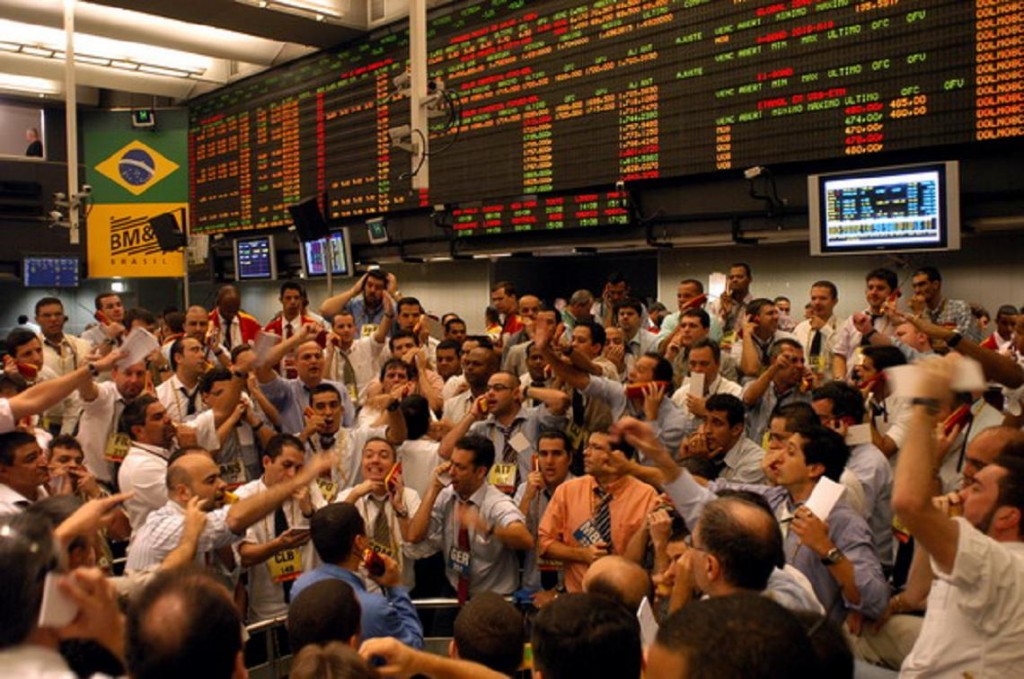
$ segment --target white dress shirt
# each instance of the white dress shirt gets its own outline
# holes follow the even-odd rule
[[[109,483],[112,479],[110,465],[104,456],[108,437],[117,430],[118,420],[124,408],[124,402],[114,382],[96,383],[98,394],[95,400],[84,402],[77,437],[83,448],[85,466],[100,480]]]
[[[159,447],[133,441],[128,453],[121,465],[118,476],[118,485],[121,492],[134,492],[134,496],[123,502],[132,530],[132,543],[139,529],[145,522],[149,514],[167,503],[168,497],[166,478],[170,451]]]

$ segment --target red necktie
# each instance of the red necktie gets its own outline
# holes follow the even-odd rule
[[[470,587],[469,575],[468,570],[459,575],[458,585],[457,590],[458,602],[460,606],[466,603],[469,597]],[[469,531],[467,526],[460,524],[457,539],[457,543],[458,549],[468,553],[470,549]]]

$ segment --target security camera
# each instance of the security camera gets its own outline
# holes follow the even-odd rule
[[[408,90],[411,86],[411,75],[407,70],[392,78],[392,83],[395,89],[399,91],[403,91]]]
[[[412,132],[410,125],[401,125],[389,129],[389,135],[392,146],[411,152],[413,151]]]
[[[81,193],[87,195],[91,194],[93,188],[91,185],[87,184],[83,184],[81,188]]]
[[[66,200],[67,197],[65,193],[61,192],[55,192],[53,195],[53,200],[56,201],[62,201]]]
[[[750,168],[749,168],[744,171],[744,177],[748,180],[752,180],[762,175],[767,169],[762,166],[755,166]]]
[[[626,186],[624,181],[620,180],[615,182],[615,188],[616,192],[620,193],[624,193],[626,190]]]
[[[55,222],[60,222],[64,217],[62,213],[58,210],[53,210],[49,212],[49,217]]]

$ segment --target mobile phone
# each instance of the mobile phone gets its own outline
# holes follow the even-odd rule
[[[402,465],[401,461],[397,461],[393,466],[386,476],[384,481],[387,491],[392,494],[396,492],[397,486],[396,476],[402,473]]]
[[[688,301],[683,305],[683,309],[689,309],[696,308],[704,304],[707,300],[707,294],[702,294]]]
[[[971,409],[969,405],[963,404],[947,417],[943,423],[943,429],[944,435],[948,436],[957,426],[965,424],[971,417]]]
[[[649,382],[641,382],[629,384],[626,385],[626,396],[629,398],[642,398],[644,395],[644,388],[648,385],[653,385],[654,388],[662,387],[663,388],[668,389],[668,382],[660,381],[651,381]]]
[[[902,290],[898,288],[892,292],[888,298],[889,303],[894,303],[901,298],[902,294]]]
[[[109,325],[110,321],[103,311],[97,310],[94,314],[94,319],[102,325]]]
[[[59,582],[66,575],[52,571],[46,574],[43,589],[43,593],[38,622],[39,627],[61,628],[67,626],[74,620],[78,613],[77,603],[63,592],[59,587]]]
[[[386,571],[386,565],[383,559],[378,553],[373,550],[368,548],[363,552],[363,565],[371,577],[377,578],[383,576]]]

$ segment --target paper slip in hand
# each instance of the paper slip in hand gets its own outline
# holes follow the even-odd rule
[[[259,367],[264,364],[271,349],[281,341],[281,337],[275,334],[263,331],[259,331],[256,336],[253,349],[256,355],[254,366]]]
[[[727,278],[726,274],[720,272],[716,272],[709,275],[708,294],[709,298],[717,298],[723,295],[727,286]]]
[[[642,648],[647,649],[654,643],[657,634],[659,630],[659,626],[654,615],[652,607],[647,597],[645,596],[638,607],[637,616],[640,626]]]
[[[145,361],[150,354],[160,349],[160,344],[156,337],[146,330],[141,328],[135,328],[126,338],[120,349],[123,355],[116,364],[119,369],[123,369],[129,366]]]
[[[845,490],[845,486],[822,475],[804,506],[820,519],[825,521],[835,504],[840,498]]]
[[[885,372],[892,385],[892,395],[902,398],[911,399],[921,396],[924,391],[921,380],[928,379],[928,373],[923,369],[914,365],[904,365],[888,368]],[[962,392],[985,391],[986,385],[983,370],[979,362],[967,357],[963,357],[955,363],[955,371],[950,384],[950,390],[956,392]]]
[[[963,357],[956,364],[956,369],[950,387],[955,392],[964,392],[985,391],[987,387],[983,369],[979,362],[969,357]]]
[[[699,398],[703,397],[705,378],[705,374],[701,373],[691,373],[689,380],[689,394]]]
[[[853,425],[848,428],[845,440],[846,445],[850,447],[871,443],[872,442],[871,429],[870,424],[861,424]]]

